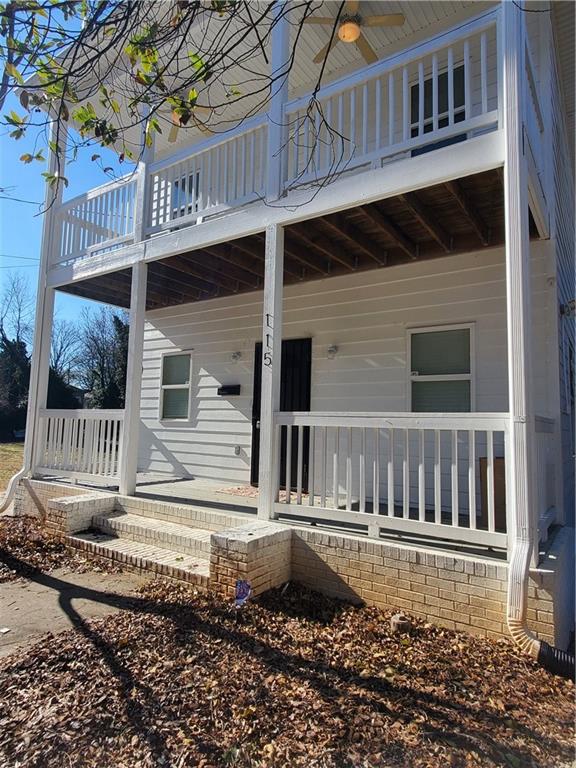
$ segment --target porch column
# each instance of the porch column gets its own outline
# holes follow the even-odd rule
[[[537,554],[537,540],[533,483],[533,447],[534,421],[532,409],[531,330],[531,286],[529,240],[527,167],[523,143],[523,105],[521,97],[524,72],[524,41],[522,11],[512,3],[503,3],[501,9],[503,16],[503,83],[505,148],[504,185],[505,208],[508,375],[510,417],[508,451],[506,456],[507,470],[508,533],[511,547],[509,591],[510,603],[518,618],[522,615],[521,602],[526,593],[520,582],[524,577],[526,560],[531,557],[534,564]]]
[[[41,435],[39,427],[39,410],[46,408],[48,389],[52,330],[54,313],[55,292],[53,288],[47,286],[47,277],[50,267],[55,241],[59,235],[57,228],[56,213],[62,202],[63,184],[59,183],[56,188],[47,182],[45,196],[39,269],[29,385],[24,456],[24,470],[33,473],[37,463],[36,458],[39,454]],[[65,168],[67,133],[66,129],[57,119],[50,124],[47,173],[63,177]]]
[[[275,517],[273,508],[277,486],[278,468],[276,464],[273,416],[280,406],[280,387],[282,336],[283,265],[284,261],[284,231],[281,225],[269,225],[266,230],[264,302],[263,311],[262,368],[260,430],[259,485],[258,518],[269,519]]]
[[[145,315],[146,303],[147,267],[146,262],[137,262],[132,268],[131,297],[129,323],[128,356],[123,431],[120,453],[120,469],[119,490],[122,495],[134,495],[136,483],[139,437],[140,409]]]
[[[284,123],[284,105],[288,100],[289,87],[290,51],[290,29],[286,9],[287,3],[283,1],[277,3],[275,7],[275,17],[271,35],[271,76],[272,80],[268,116],[268,138],[266,199],[269,201],[278,200],[282,195],[287,166],[286,139],[287,132]]]
[[[142,104],[140,110],[141,122],[141,145],[140,156],[138,161],[137,172],[136,194],[134,212],[134,242],[140,242],[145,239],[146,231],[148,224],[150,185],[148,179],[148,168],[154,157],[155,133],[150,134],[151,142],[148,147],[146,140],[146,127],[151,108],[146,104]]]

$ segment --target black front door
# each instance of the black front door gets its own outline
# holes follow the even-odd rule
[[[282,345],[280,402],[280,411],[309,411],[311,395],[311,362],[312,340],[308,338],[283,340]],[[255,349],[252,426],[251,485],[258,486],[261,398],[262,344],[257,342]],[[298,448],[297,429],[293,428],[291,458],[292,487],[296,487],[297,469],[297,452]],[[286,428],[282,428],[280,474],[282,488],[285,484],[286,466]],[[308,428],[305,428],[303,451],[304,456],[303,477],[303,490],[307,490],[308,474],[308,457],[309,451]]]

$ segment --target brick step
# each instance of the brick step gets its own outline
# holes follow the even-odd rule
[[[182,553],[152,545],[113,536],[106,533],[84,532],[71,535],[66,537],[66,542],[70,545],[94,555],[107,558],[125,565],[131,569],[153,572],[158,575],[180,580],[207,588],[209,581],[209,559]]]
[[[209,558],[210,552],[210,538],[212,531],[206,528],[196,528],[184,523],[175,523],[159,519],[121,511],[96,514],[92,519],[93,527],[107,534],[120,538],[167,549],[176,552],[199,557]]]
[[[133,497],[117,496],[116,505],[117,510],[147,518],[211,531],[228,529],[252,521],[256,518],[255,514],[239,512],[238,508],[229,506],[225,503],[208,502],[178,503],[173,501],[153,500],[140,497]]]

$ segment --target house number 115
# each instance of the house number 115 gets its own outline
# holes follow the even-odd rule
[[[263,361],[264,365],[268,367],[272,367],[273,361],[273,338],[272,334],[267,332],[265,338],[265,349],[263,357]],[[272,330],[273,328],[272,315],[266,313],[266,327]]]

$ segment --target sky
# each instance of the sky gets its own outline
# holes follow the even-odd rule
[[[0,131],[0,187],[9,190],[8,195],[11,199],[6,199],[6,193],[0,193],[0,296],[10,274],[22,273],[28,281],[31,293],[35,296],[37,287],[42,227],[42,215],[37,214],[44,199],[45,187],[42,172],[46,170],[46,164],[36,161],[27,165],[18,159],[25,153],[34,153],[40,149],[40,144],[36,149],[33,137],[25,137],[17,141],[8,136],[9,131],[1,126]],[[114,156],[109,150],[99,147],[85,149],[79,152],[77,162],[68,164],[65,175],[69,180],[69,187],[64,190],[64,201],[110,180],[98,165],[89,159],[96,152],[102,156],[105,166],[110,165],[118,169],[119,176],[129,171],[113,160]],[[56,297],[56,317],[73,321],[77,320],[83,307],[96,304],[58,291]],[[7,100],[3,113],[13,110],[22,115],[24,111],[14,96]],[[43,154],[47,159],[48,149],[44,148]],[[32,201],[33,205],[19,200]]]

